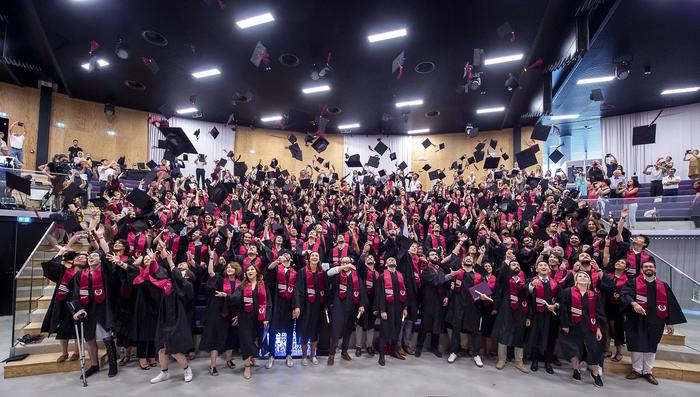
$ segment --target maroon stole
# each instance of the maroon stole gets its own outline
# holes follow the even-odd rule
[[[431,238],[432,246],[433,249],[442,248],[443,252],[446,250],[445,238],[441,235],[438,237],[440,237],[439,242],[434,234],[431,234]]]
[[[365,282],[366,290],[367,294],[372,295],[374,294],[374,288],[376,279],[377,281],[378,276],[378,272],[374,270],[371,270],[367,269],[367,274]]]
[[[247,247],[245,245],[241,245],[240,247],[239,245],[239,255],[244,257],[247,256]]]
[[[527,300],[521,298],[519,293],[518,288],[524,286],[524,274],[521,270],[518,275],[519,281],[516,283],[512,276],[509,279],[509,288],[510,302],[510,306],[512,310],[517,310],[520,305],[522,311],[526,316],[528,308],[527,305]]]
[[[257,287],[258,299],[258,321],[266,321],[266,299],[267,301],[265,286],[263,282],[259,282]],[[244,311],[249,313],[253,311],[253,285],[248,282],[244,289],[243,293]]]
[[[317,238],[312,248],[310,248],[310,245],[308,241],[303,244],[303,251],[310,250],[318,253],[319,251],[321,240],[320,238]]]
[[[383,272],[384,284],[384,289],[385,293],[386,301],[390,303],[394,301],[394,296],[393,285],[391,277],[391,272],[387,269]],[[402,304],[406,302],[406,291],[405,284],[403,276],[399,271],[395,271],[399,285],[399,300]]]
[[[287,282],[284,266],[278,264],[277,269],[277,285],[278,293],[280,297],[286,300],[291,300],[296,280],[296,272],[293,268],[289,267],[289,282]]]
[[[492,292],[495,290],[496,281],[498,280],[496,278],[493,274],[487,277],[487,283]],[[486,301],[484,301],[484,305],[487,307],[491,307],[494,303],[486,299]]]
[[[468,272],[463,268],[459,270],[459,271],[453,283],[452,288],[457,293],[461,292],[465,275]],[[482,280],[481,274],[477,273],[478,272],[473,272],[474,280],[473,284],[475,285],[479,284]],[[495,276],[494,279],[495,281]]]
[[[372,250],[375,256],[379,255],[380,241],[380,240],[377,234],[373,234],[375,235],[367,235],[367,241],[372,243],[371,244]]]
[[[339,265],[339,262],[341,258],[347,256],[348,254],[348,250],[349,246],[346,244],[343,250],[339,250],[337,246],[333,248],[332,254],[332,267],[335,267]]]
[[[637,264],[637,257],[635,253],[631,248],[627,252],[626,258],[630,266],[627,270],[628,275],[634,277],[637,273],[637,268],[641,268],[642,263],[649,260],[650,256],[647,252],[643,250],[640,254],[640,260]]]
[[[149,267],[143,266],[139,267],[139,275],[133,280],[132,285],[138,285],[142,283],[147,280],[157,287],[163,291],[166,296],[170,294],[172,289],[172,281],[169,279],[157,279],[152,276],[153,272],[157,271],[157,263],[154,261],[152,261]]]
[[[316,288],[318,288],[320,297],[320,303],[325,303],[324,276],[325,273],[321,270],[317,268],[316,274],[317,272],[318,285],[316,286],[313,279],[313,272],[307,267],[305,273],[306,281],[306,287],[307,301],[313,304],[316,300]]]
[[[615,281],[615,286],[613,295],[611,297],[611,302],[615,304],[616,303],[618,302],[619,297],[622,288],[627,281],[628,279],[627,275],[623,273],[616,279],[615,279],[615,275],[616,274],[612,273],[608,276],[614,281]],[[614,296],[617,295],[618,297]]]
[[[545,298],[544,284],[541,282],[534,287],[535,296],[536,310],[539,313],[544,313],[546,304],[551,304]],[[548,282],[550,286],[551,295],[551,299],[556,298],[557,294],[558,283],[554,278],[549,277]]]
[[[253,264],[256,268],[259,273],[261,271],[262,263],[260,257],[256,257],[253,262]],[[250,257],[246,257],[243,261],[243,269],[247,268],[251,263],[251,259]]]
[[[421,270],[419,265],[420,261],[420,259],[417,255],[413,255],[411,256],[412,262],[412,267],[416,286],[418,289],[421,285],[420,274]]]
[[[67,297],[69,290],[68,285],[74,276],[77,271],[72,267],[70,268],[66,268],[57,289],[56,298],[59,301],[65,301]]]
[[[571,313],[572,319],[575,324],[579,324],[582,319],[582,296],[580,290],[576,287],[571,287]],[[598,328],[596,320],[596,310],[595,293],[591,290],[587,291],[589,318],[588,326],[594,333]]]
[[[344,271],[341,271],[339,275],[339,282],[340,280],[339,289],[339,297],[341,300],[345,300],[347,293],[348,274]],[[358,275],[356,271],[352,271],[351,274],[352,279],[353,287],[352,299],[355,304],[359,303],[359,297],[360,299],[359,290],[359,286]]]
[[[147,240],[145,235],[140,233],[128,233],[127,240],[130,247],[130,251],[135,257],[144,253]]]
[[[665,284],[660,279],[656,278],[656,314],[659,319],[664,320],[668,317],[668,298]],[[647,289],[648,287],[644,277],[637,277],[636,282],[636,296],[635,298],[636,302],[646,310],[648,306],[647,296]]]
[[[95,303],[101,303],[105,301],[106,294],[105,293],[101,266],[97,266],[94,271],[90,272],[88,266],[81,271],[80,282],[80,303],[83,307],[87,306],[90,302],[89,287],[88,278],[91,274],[92,282],[92,289],[94,296]]]
[[[232,279],[228,276],[223,278],[223,292],[230,296],[233,292],[233,290],[239,286],[241,282],[237,279]],[[221,318],[226,318],[230,315],[229,309],[225,308],[220,314]],[[233,282],[233,286],[231,285]]]

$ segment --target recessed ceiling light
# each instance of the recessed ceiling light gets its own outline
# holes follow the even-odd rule
[[[505,56],[499,57],[486,59],[484,62],[484,65],[488,65],[497,64],[521,60],[523,58],[523,54],[514,54],[512,55]]]
[[[615,75],[611,75],[609,76],[605,76],[589,78],[580,79],[577,81],[577,85],[591,84],[596,83],[607,82],[611,81],[615,79]]]
[[[62,122],[57,122],[56,125],[56,127],[61,128],[65,128],[66,126],[66,124]]]
[[[407,30],[404,28],[396,30],[371,35],[367,36],[370,43],[391,39],[401,37],[407,36]]]
[[[424,129],[416,129],[407,131],[408,134],[418,134],[429,133],[431,129],[427,128],[422,128]]]
[[[185,108],[176,110],[176,113],[181,114],[188,114],[198,112],[198,109],[194,107],[188,107],[190,108]]]
[[[326,85],[322,85],[322,86],[311,87],[302,89],[303,94],[309,94],[321,92],[330,91],[330,86]]]
[[[579,114],[566,114],[564,115],[559,115],[551,116],[550,119],[553,120],[557,120],[574,119],[579,118]]]
[[[490,108],[485,108],[477,109],[476,112],[478,114],[493,113],[497,112],[501,112],[505,110],[505,107],[494,107]]]
[[[221,74],[221,71],[217,68],[214,68],[210,69],[200,71],[191,73],[193,77],[198,79],[212,76]]]
[[[423,100],[421,99],[417,99],[413,100],[398,102],[395,105],[397,108],[411,106],[418,106],[423,104]]]
[[[107,132],[106,130],[106,134],[110,136],[115,136],[116,134],[116,132],[112,130],[108,130]]]
[[[686,88],[670,89],[662,91],[660,95],[666,95],[684,93],[695,92],[700,90],[700,87],[688,87]]]
[[[282,115],[270,115],[272,116],[261,117],[260,121],[263,122],[269,122],[282,120]]]
[[[249,152],[250,154],[254,154],[257,152],[253,149],[250,149]]]
[[[99,67],[101,68],[109,65],[111,64],[107,61],[103,59],[98,59],[96,62]],[[85,63],[81,65],[82,68],[89,71],[90,69],[90,65],[89,63]]]
[[[348,130],[355,129],[360,127],[360,124],[358,123],[350,123],[348,124],[338,125],[338,129],[341,130]]]
[[[244,29],[254,26],[274,21],[274,17],[270,12],[263,14],[237,21],[236,22],[239,28]]]

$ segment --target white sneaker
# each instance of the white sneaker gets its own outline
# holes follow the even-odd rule
[[[170,377],[169,371],[163,371],[161,370],[158,375],[150,380],[150,384],[155,384],[164,381],[168,380]]]
[[[302,366],[308,366],[309,362],[308,358],[304,357],[305,358],[302,358],[301,362]]]
[[[270,357],[269,357],[265,366],[267,369],[271,369],[273,367],[274,361],[274,357],[272,356]]]
[[[483,363],[481,358],[480,355],[476,355],[473,357],[474,363],[475,361],[476,366],[480,368],[483,367]]]
[[[454,363],[456,361],[457,357],[458,356],[454,353],[450,353],[450,354],[447,360],[448,363]]]
[[[317,356],[313,356],[311,360],[311,361],[313,365],[317,365],[319,364],[319,360],[315,357]]]
[[[286,359],[286,365],[291,368],[294,364],[293,360],[291,356],[287,356]]]
[[[193,377],[193,373],[191,367],[188,366],[185,370],[184,368],[184,380],[186,383],[192,381]]]

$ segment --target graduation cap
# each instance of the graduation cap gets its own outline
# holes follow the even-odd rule
[[[301,149],[298,143],[297,144],[296,142],[289,146],[289,149],[291,153],[293,158],[299,161],[303,161],[303,157]]]
[[[509,199],[504,199],[500,202],[499,206],[499,210],[502,212],[509,212],[509,210],[511,207],[512,209],[515,204],[513,200]]]
[[[538,124],[539,125],[535,125],[533,130],[531,134],[531,139],[534,140],[542,141],[546,141],[548,137],[551,130],[551,126]]]
[[[209,214],[213,214],[215,212],[216,208],[213,202],[208,202],[203,208],[203,213]]]
[[[509,155],[506,153],[501,153],[503,154],[501,156],[503,160],[507,160],[509,159]]]
[[[270,63],[271,63],[269,54],[267,51],[267,49],[261,41],[258,41],[251,56],[250,61],[258,68],[262,62],[265,66],[268,71],[270,68]]]
[[[422,168],[423,170],[427,172],[428,171],[432,168],[429,164],[425,164]]]
[[[72,233],[78,231],[83,230],[75,215],[76,214],[72,214],[72,213],[68,215],[66,219],[63,223],[64,229],[67,233]]]
[[[467,158],[467,161],[469,165],[477,163],[476,162],[476,158],[474,156]]]
[[[104,198],[102,197],[99,197],[88,200],[94,205],[94,206],[99,208],[103,208],[107,205],[108,201]]]
[[[485,152],[481,150],[478,150],[473,153],[475,161],[476,163],[483,161],[483,160],[485,156]]]
[[[403,160],[398,166],[399,169],[403,171],[404,170],[409,167],[408,166],[405,161],[404,163]]]
[[[391,161],[395,161],[397,160],[397,156],[395,152],[391,152],[390,155],[390,159]]]
[[[278,188],[282,188],[286,183],[284,178],[278,178],[275,180],[275,184]]]
[[[515,154],[516,160],[520,169],[525,169],[532,166],[537,164],[537,159],[534,151],[530,148],[529,148]]]
[[[540,150],[539,144],[536,144],[529,148],[529,151],[530,149],[533,153],[537,154]]]
[[[232,211],[236,211],[242,208],[242,204],[239,200],[235,200],[231,202],[231,209]]]
[[[187,154],[183,154],[182,156],[182,160],[186,162],[186,161],[190,160],[189,159]]]
[[[405,250],[409,249],[412,244],[413,244],[413,240],[401,234],[399,234],[396,238],[399,247]]]
[[[263,171],[258,170],[256,173],[255,177],[256,181],[261,181],[265,179],[265,172]]]
[[[219,135],[220,133],[216,127],[214,126],[209,132],[209,133],[215,140]]]
[[[157,170],[150,170],[144,177],[144,182],[147,186],[148,185],[157,178]]]
[[[484,164],[484,169],[497,169],[500,161],[502,159],[499,157],[487,157]]]
[[[392,75],[397,73],[398,71],[397,79],[400,79],[402,77],[404,69],[405,57],[405,52],[403,51],[397,56],[396,56],[392,62]]]
[[[197,151],[183,130],[178,127],[160,127],[159,129],[164,136],[169,146],[167,149],[171,151],[175,157],[185,153],[197,154]]]
[[[362,165],[359,154],[354,154],[346,158],[345,164],[350,168],[357,167],[362,167]]]
[[[149,228],[148,218],[140,216],[133,219],[130,224],[131,228],[138,233],[143,232]]]
[[[220,158],[218,161],[219,166],[224,167],[225,167],[227,163],[227,159],[223,158]]]
[[[137,162],[137,167],[139,170],[143,170],[146,169],[146,164],[143,162]]]
[[[290,134],[287,138],[288,141],[292,144],[296,143],[297,142],[297,138],[296,135],[292,134]]]
[[[489,145],[492,149],[496,149],[498,142],[498,141],[494,139],[490,139],[490,141]]]
[[[386,171],[384,169],[380,169],[378,173],[380,177],[382,177],[386,176]]]
[[[199,136],[201,132],[200,133],[200,129],[197,129],[193,134],[198,140],[199,138]]]
[[[461,164],[457,161],[455,161],[451,164],[450,169],[456,170],[461,168]]]
[[[485,149],[485,143],[483,142],[479,142],[475,147],[475,151],[483,151],[484,147]]]
[[[364,185],[368,185],[372,184],[373,180],[373,179],[370,175],[366,175],[363,177],[362,184]]]
[[[537,206],[535,205],[528,205],[523,212],[523,221],[527,222],[529,221],[533,221],[537,214],[538,210]]]
[[[163,159],[173,162],[176,160],[176,157],[170,150],[166,149],[163,155]]]
[[[446,176],[442,170],[435,170],[428,173],[430,181],[435,180],[440,180],[445,178]]]
[[[380,141],[375,145],[374,150],[376,152],[381,156],[389,149],[389,147],[381,141]]]
[[[323,164],[324,160],[324,158],[320,157],[316,157],[316,161],[320,164]]]
[[[526,184],[532,188],[534,189],[540,182],[542,178],[536,177],[527,177],[526,180]]]
[[[450,213],[454,214],[458,214],[460,209],[460,206],[457,204],[453,202],[450,202],[447,208],[447,211]]]
[[[604,96],[601,89],[597,88],[592,90],[589,97],[590,99],[591,100],[596,102],[603,101],[604,101]]]
[[[549,156],[549,158],[552,162],[557,163],[564,157],[564,155],[559,149],[555,149]]]
[[[126,200],[133,204],[136,208],[143,209],[153,204],[152,198],[143,191],[137,188],[137,189],[132,190],[130,194],[126,196]]]
[[[446,148],[446,144],[443,142],[438,145],[438,147],[437,151],[438,151],[442,150]]]
[[[220,206],[225,200],[228,195],[228,192],[225,187],[220,184],[219,184],[209,187],[208,192],[210,201]]]
[[[569,197],[565,197],[562,201],[561,203],[561,207],[565,209],[567,213],[571,213],[575,210],[577,205],[576,201]]]
[[[328,148],[329,142],[328,140],[322,137],[320,137],[315,140],[311,146],[316,152],[321,153],[325,151]]]
[[[180,221],[174,221],[176,222],[172,222],[167,226],[167,230],[172,233],[178,234],[184,229],[185,225],[185,223]]]
[[[22,177],[11,172],[4,172],[6,176],[6,182],[8,188],[16,190],[25,194],[30,195],[31,193],[31,181],[28,179]]]
[[[422,146],[427,149],[429,147],[433,145],[430,139],[426,138],[422,143]]]
[[[192,206],[188,208],[188,216],[197,216],[201,215],[202,211],[201,207],[197,206]]]
[[[306,189],[310,187],[311,185],[311,180],[307,178],[305,179],[300,179],[300,184],[301,188]]]
[[[245,162],[234,162],[234,176],[240,177],[244,177],[246,172],[247,172],[248,168]]]
[[[151,160],[149,160],[147,164],[146,162],[146,166],[148,166],[148,168],[153,169],[157,167],[158,167],[158,165],[155,161]]]
[[[378,168],[379,167],[380,157],[378,156],[371,156],[368,161],[367,164],[369,166],[374,168]]]

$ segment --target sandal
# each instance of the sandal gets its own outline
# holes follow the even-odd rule
[[[196,353],[194,352],[190,352],[188,355],[188,360],[191,361],[196,359]]]
[[[247,380],[251,379],[252,375],[252,370],[250,369],[252,365],[250,364],[245,364],[245,367],[243,377]]]
[[[118,363],[119,366],[122,367],[129,363],[131,360],[131,356],[127,355],[126,355],[122,357]]]
[[[62,354],[57,358],[56,362],[59,363],[65,362],[69,357],[67,353],[66,354]]]
[[[80,357],[79,354],[80,353],[72,353],[69,358],[69,361],[78,361]]]
[[[145,366],[144,364],[143,366],[141,359],[139,359],[139,363],[138,364],[141,370],[150,370],[151,367],[147,361]]]
[[[217,376],[219,375],[218,371],[216,367],[209,367],[209,374],[212,376]]]
[[[231,369],[235,369],[236,367],[236,365],[233,359],[226,361],[226,363],[227,367]]]
[[[611,359],[611,361],[616,362],[618,362],[622,360],[623,356],[621,353],[616,353]]]

